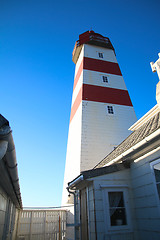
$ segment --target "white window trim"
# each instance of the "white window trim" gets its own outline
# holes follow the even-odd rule
[[[158,193],[157,187],[156,184],[156,180],[154,171],[154,167],[153,169],[154,165],[155,165],[159,163],[160,163],[160,158],[151,162],[150,163],[152,173],[154,186],[157,203],[159,207],[159,212],[160,210],[160,199]]]
[[[109,76],[104,74],[102,76],[101,74],[101,79],[103,84],[105,85],[109,85],[110,81]],[[108,82],[104,82],[103,79],[103,77],[107,77]]]
[[[128,187],[129,186],[125,185],[122,187],[121,185],[117,186],[112,186],[108,187],[104,185],[99,186],[102,188],[103,195],[103,199],[104,215],[104,220],[105,224],[107,227],[105,229],[106,235],[108,231],[112,231],[129,230],[130,232],[131,228],[131,219],[129,209],[128,193],[127,189]],[[113,226],[111,226],[110,219],[109,209],[109,205],[108,192],[123,192],[124,202],[125,209],[126,213],[126,217],[127,225]]]
[[[109,116],[115,116],[115,109],[114,105],[110,105],[109,104],[105,105],[106,107],[106,115]],[[113,108],[113,114],[109,113],[108,112],[108,106]]]
[[[104,59],[104,54],[104,52],[98,52],[100,51],[97,52],[98,58],[103,59]],[[99,54],[102,54],[103,56],[103,57],[100,57]]]

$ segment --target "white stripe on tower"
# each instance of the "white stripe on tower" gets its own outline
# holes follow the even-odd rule
[[[65,174],[64,179],[63,204],[66,203],[66,187],[68,182],[72,180],[83,171],[92,168],[120,143],[124,139],[129,135],[128,129],[136,120],[135,114],[128,92],[117,61],[113,47],[109,39],[92,31],[88,31],[80,35],[73,52],[73,60],[76,65],[73,91],[71,112],[70,121],[67,150]]]

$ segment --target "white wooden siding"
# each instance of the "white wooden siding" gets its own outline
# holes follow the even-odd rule
[[[18,214],[18,210],[16,209],[14,205],[11,201],[10,199],[0,187],[0,239],[15,239],[16,227],[16,222]]]
[[[111,49],[104,48],[99,46],[89,45],[90,44],[85,44],[84,47],[84,56],[87,57],[96,59],[101,60],[112,62],[116,62],[117,64],[117,61],[114,51]],[[99,58],[98,53],[98,52],[102,52],[103,54],[103,58]]]
[[[156,188],[155,183],[154,175],[153,175],[150,163],[151,162],[155,159],[157,159],[160,155],[160,151],[157,151],[157,152],[136,163],[131,164],[131,176],[133,191],[135,206],[135,210],[137,227],[139,236],[139,239],[151,240],[149,239],[159,240],[160,238],[160,203],[158,200]]]
[[[134,235],[132,227],[132,223],[134,218],[133,201],[133,199],[131,191],[130,174],[130,170],[129,169],[127,170],[121,171],[109,174],[108,174],[94,178],[95,201],[96,221],[97,236],[97,240],[105,239],[108,240],[132,240],[134,239]],[[108,186],[118,186],[119,191],[120,191],[125,187],[123,186],[128,186],[127,191],[128,189],[128,200],[129,204],[128,208],[129,212],[129,216],[131,224],[130,225],[127,229],[123,230],[122,229],[118,231],[120,233],[118,234],[117,235],[117,230],[107,230],[106,232],[107,227],[105,224],[105,219],[106,215],[105,213],[106,209],[104,208],[103,195],[103,190],[100,186],[103,185],[110,187]]]
[[[95,222],[95,217],[94,206],[95,202],[94,204],[94,197],[93,184],[91,184],[88,188],[88,204],[89,220],[89,232],[90,230],[89,239],[92,240],[92,239],[95,240],[96,238]]]

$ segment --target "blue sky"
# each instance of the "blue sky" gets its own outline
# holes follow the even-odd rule
[[[158,80],[157,73],[152,73],[149,62],[158,60],[158,52],[160,52],[160,33],[159,26],[160,18],[159,14],[160,4],[159,0],[143,0],[139,1],[115,0],[110,1],[106,0],[79,0],[78,2],[71,0],[66,1],[62,0],[57,1],[51,0],[17,0],[13,1],[9,0],[0,0],[0,83],[1,97],[0,106],[1,114],[5,116],[9,121],[11,126],[16,147],[19,174],[23,206],[60,206],[62,190],[70,112],[71,101],[74,77],[74,64],[72,61],[72,52],[75,42],[78,38],[79,34],[91,29],[109,38],[115,48],[117,58],[135,110],[138,119],[142,116],[156,104],[155,95],[155,91]]]

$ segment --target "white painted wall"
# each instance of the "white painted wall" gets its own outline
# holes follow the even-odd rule
[[[92,168],[100,161],[111,151],[123,140],[131,133],[128,129],[136,120],[135,113],[133,107],[123,106],[113,104],[115,113],[113,116],[107,114],[106,106],[111,104],[102,103],[94,102],[83,100],[72,120],[69,127],[68,141],[66,159],[66,165],[65,170],[63,191],[62,204],[66,204],[68,198],[68,194],[66,190],[68,182],[72,180],[79,175],[81,171],[86,170]],[[123,77],[112,74],[107,74],[109,77],[109,83],[107,84],[102,82],[102,77],[103,73],[92,71],[87,70],[83,70],[78,82],[73,92],[72,101],[72,107],[74,103],[83,83],[120,89],[126,89]],[[98,52],[104,52],[104,58],[100,60],[104,60],[117,63],[117,61],[113,50],[100,47],[93,46],[85,44],[83,46],[76,65],[75,72],[75,76],[84,57],[88,57],[98,59]]]
[[[81,156],[81,163],[80,170],[83,171],[92,168],[100,161],[131,133],[128,129],[137,119],[134,111],[133,107],[129,106],[125,106],[113,104],[102,103],[83,100],[82,105],[82,117]],[[118,75],[110,74],[104,74],[100,72],[93,71],[87,70],[83,70],[83,83],[100,86],[104,86],[114,88],[126,90],[126,86],[123,77]],[[103,60],[114,62],[117,62],[115,55],[113,50],[100,47],[97,47],[85,44],[84,49],[84,56],[93,58],[98,59],[98,52],[103,52],[104,56]],[[115,115],[108,115],[106,108],[108,104],[114,107]],[[103,83],[102,78],[103,74],[109,76],[109,83]]]
[[[149,240],[151,239],[158,240],[160,239],[160,202],[159,200],[155,182],[155,178],[151,168],[151,163],[153,163],[155,159],[160,159],[160,150],[155,153],[143,159],[138,162],[131,165],[131,180],[135,205],[135,209],[137,228],[140,240],[142,239]]]
[[[84,55],[84,44],[81,50],[80,54],[75,67],[75,77],[76,75],[78,70],[83,59]]]
[[[93,71],[83,70],[83,83],[88,84],[100,86],[104,87],[115,88],[125,90],[127,90],[123,77],[123,76],[116,75],[112,74],[104,73]],[[102,76],[108,76],[106,77],[110,80],[109,81],[108,83],[104,83],[102,80]]]
[[[87,57],[101,60],[113,62],[117,62],[117,60],[113,50],[111,49],[104,48],[99,46],[89,45],[90,44],[85,44],[84,47],[84,56]],[[103,54],[103,58],[99,58],[98,56],[98,52],[102,52]]]
[[[17,229],[17,225],[18,209],[15,208],[15,206],[11,200],[8,196],[3,190],[0,186],[0,239],[4,239],[4,238],[16,240],[15,236]],[[7,227],[8,225],[8,229]]]
[[[69,127],[68,138],[67,148],[66,157],[66,161],[64,177],[63,189],[62,198],[62,205],[66,205],[68,201],[68,194],[69,194],[66,188],[68,186],[68,182],[73,180],[73,179],[79,175],[80,171],[80,164],[81,138],[81,130],[82,124],[81,120],[82,116],[82,105],[81,103],[75,115],[70,123]],[[82,85],[83,74],[82,73],[72,95],[72,102],[71,107],[72,107],[75,101],[80,89]],[[75,78],[77,73],[77,72],[83,59],[84,53],[84,48],[83,46],[75,68]]]
[[[72,97],[72,105],[71,105],[72,107],[74,103],[80,90],[82,86],[83,78],[83,72],[80,76],[79,81],[78,81],[76,86],[73,92]]]
[[[68,194],[69,194],[66,188],[68,186],[68,182],[72,181],[75,178],[79,175],[80,171],[80,164],[81,160],[80,156],[81,148],[81,130],[82,124],[81,120],[82,114],[82,105],[81,103],[74,117],[71,122],[69,127],[68,140],[66,158],[66,162],[64,178],[63,189],[62,201],[62,205],[66,205],[66,204],[68,200]]]
[[[135,113],[133,107],[108,104],[104,103],[100,103],[88,101],[83,100],[82,106],[82,134],[81,157],[81,165],[80,170],[83,171],[92,168],[99,162],[121,142],[131,133],[128,129],[132,123],[136,121]],[[106,105],[110,105],[114,106],[114,110],[115,114],[113,115],[107,115]]]
[[[116,172],[96,177],[89,179],[90,183],[86,188],[86,190],[88,193],[87,206],[88,204],[88,219],[89,239],[93,240],[95,239],[99,240],[103,239],[110,240],[138,240],[136,233],[134,233],[135,226],[134,223],[135,216],[134,211],[134,206],[132,192],[131,188],[130,173],[130,169],[125,170]],[[125,200],[127,215],[127,221],[128,225],[123,230],[121,225],[119,229],[112,228],[108,228],[108,223],[109,219],[107,217],[108,206],[106,204],[106,200],[107,196],[106,191],[114,191],[112,190],[119,191],[125,191]],[[96,222],[96,229],[95,226],[95,220]],[[97,238],[95,237],[97,233]]]
[[[88,191],[87,205],[88,207],[88,226],[90,239],[96,239],[96,232],[97,234],[97,240],[105,239],[108,240],[152,240],[150,239],[159,240],[160,238],[160,203],[158,194],[156,186],[155,177],[152,170],[152,165],[156,161],[160,161],[160,150],[157,150],[155,153],[135,163],[133,162],[130,169],[127,169],[95,177],[89,179],[87,184],[84,183],[84,187],[86,187],[86,192]],[[114,227],[109,226],[109,217],[107,214],[108,208],[108,204],[106,204],[107,192],[111,191],[124,191],[124,199],[127,216],[127,226],[123,227],[120,226]],[[96,222],[96,230],[95,227],[95,220]]]
[[[136,119],[133,107],[114,105],[115,116],[107,115],[106,106],[107,104],[95,102],[91,102],[83,100],[79,107],[70,124],[69,129],[65,171],[64,180],[62,201],[62,205],[66,205],[68,200],[67,184],[79,175],[81,171],[92,168],[120,143],[124,139],[128,136],[129,132],[127,129],[136,121]],[[83,83],[127,90],[122,76],[118,76],[111,74],[106,74],[109,78],[109,83],[107,84],[103,83],[101,78],[103,74],[99,72],[98,73],[93,71],[83,70],[79,80],[73,92],[72,101],[72,107]],[[86,45],[83,47],[76,65],[75,73],[75,77],[84,56],[98,59],[98,51],[104,52],[104,56],[103,60],[117,62],[113,51],[107,49]],[[67,222],[72,223],[73,219],[73,210],[68,206],[68,211],[72,211],[68,218]],[[73,228],[67,228],[67,237],[73,238]],[[94,239],[94,229],[91,234],[91,239]],[[93,208],[90,213],[91,219],[93,216]],[[91,226],[93,226],[93,221],[90,222]],[[89,201],[93,203],[93,199]]]

